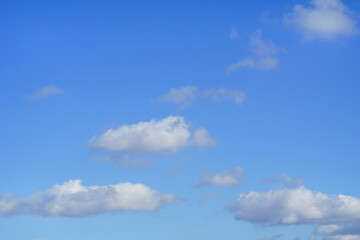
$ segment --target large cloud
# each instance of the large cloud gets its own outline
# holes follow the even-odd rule
[[[177,116],[170,116],[166,118],[156,121],[154,119],[148,122],[140,122],[136,124],[122,126],[117,129],[110,129],[98,137],[94,137],[90,142],[90,146],[95,149],[98,149],[110,152],[119,152],[129,154],[155,153],[168,152],[175,152],[182,147],[193,144],[198,146],[213,145],[214,141],[204,128],[200,128],[200,132],[196,131],[195,139],[193,139],[189,124],[185,121],[183,117]]]
[[[352,19],[351,12],[346,5],[343,4],[341,0],[311,0],[312,7],[305,7],[302,5],[296,5],[294,8],[292,13],[285,16],[285,22],[294,26],[302,32],[305,39],[321,38],[322,39],[332,39],[339,36],[348,36],[356,34],[359,32],[356,26],[356,21]]]
[[[47,190],[38,192],[30,197],[23,200],[16,200],[11,194],[0,196],[0,213],[6,216],[28,214],[26,215],[54,216],[77,217],[84,217],[108,212],[124,210],[143,210],[152,211],[178,200],[174,194],[161,194],[145,185],[141,184],[121,183],[114,185],[110,185],[100,186],[96,185],[90,186],[83,186],[80,180],[71,180],[61,185],[56,185]]]
[[[360,221],[360,199],[355,197],[343,195],[329,195],[318,192],[314,192],[302,186],[297,188],[274,190],[267,192],[251,192],[245,195],[241,194],[237,201],[228,205],[228,209],[235,214],[236,219],[262,224],[273,225],[308,224],[334,224]]]

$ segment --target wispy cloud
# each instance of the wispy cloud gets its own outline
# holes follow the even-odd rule
[[[273,43],[269,41],[264,41],[262,38],[262,33],[259,29],[250,35],[249,39],[249,43],[251,50],[254,53],[250,56],[242,59],[237,62],[232,64],[228,66],[227,70],[230,72],[234,71],[238,69],[243,69],[247,68],[248,69],[265,70],[269,70],[273,69],[277,67],[279,61],[276,56],[282,49],[278,47]]]
[[[303,179],[299,178],[292,178],[289,176],[285,174],[281,174],[276,178],[270,178],[264,181],[262,181],[262,184],[278,184],[284,187],[297,187],[303,184]]]
[[[184,86],[186,87],[176,88],[172,88],[166,96],[160,97],[158,101],[160,102],[171,103],[175,103],[181,105],[182,110],[183,109],[189,107],[197,96],[198,96],[198,87],[192,86]]]
[[[173,88],[164,96],[159,98],[158,102],[170,103],[174,103],[180,105],[180,110],[191,106],[196,99],[200,99],[209,100],[215,102],[234,101],[236,104],[241,105],[245,98],[245,93],[241,91],[230,89],[225,88],[209,89],[198,90],[198,87],[192,86],[187,86],[179,88]]]
[[[215,142],[204,128],[200,128],[192,132],[189,123],[185,122],[184,118],[179,116],[170,116],[160,120],[152,120],[148,122],[141,122],[130,125],[123,125],[117,129],[109,129],[104,133],[97,137],[93,137],[90,141],[90,145],[92,148],[109,152],[118,152],[126,154],[142,154],[151,153],[174,152],[185,146],[193,145],[202,147],[207,146],[213,146]]]
[[[62,94],[65,92],[62,89],[54,85],[49,85],[51,86],[46,86],[42,88],[38,91],[35,93],[28,96],[29,99],[40,99],[54,95]]]
[[[232,27],[230,34],[230,39],[234,39],[239,38],[239,34],[237,29],[234,27]]]
[[[141,184],[123,183],[119,183],[115,185],[110,185],[100,186],[96,185],[90,186],[83,186],[80,180],[71,180],[60,185],[56,185],[47,190],[38,192],[31,196],[23,200],[17,200],[11,194],[0,196],[0,213],[5,216],[20,215],[37,215],[47,217],[57,216],[68,217],[83,217],[110,212],[125,210],[131,210],[136,211],[143,210],[152,211],[179,200],[174,194],[161,194],[145,185]]]
[[[174,169],[173,169],[163,174],[163,177],[168,178],[172,177],[179,173],[182,169],[180,168],[176,168]]]
[[[228,205],[228,209],[235,214],[236,219],[257,223],[269,225],[313,224],[335,224],[360,221],[360,199],[351,196],[341,195],[334,195],[330,196],[324,193],[311,191],[303,186],[299,186],[301,187],[276,190],[272,190],[268,192],[251,192],[247,194],[241,194],[237,201]]]
[[[340,0],[311,0],[311,6],[305,7],[302,5],[296,5],[293,9],[292,13],[285,15],[284,19],[285,23],[295,27],[297,29],[302,33],[305,40],[308,40],[316,38],[331,40],[340,36],[351,36],[359,33],[359,29],[357,27],[357,22],[353,19],[351,10]]]
[[[131,158],[128,156],[104,156],[98,157],[100,156],[95,156],[90,158],[90,160],[101,162],[112,163],[116,164],[118,168],[123,168],[127,167],[134,170],[143,170],[155,166],[155,162],[153,160],[145,159],[139,159]]]
[[[214,174],[208,174],[203,177],[203,178],[196,186],[200,187],[205,186],[224,186],[222,187],[228,186],[232,186],[236,185],[240,183],[240,178],[243,174],[244,170],[242,167],[236,167],[232,170],[219,172]]]
[[[256,240],[271,240],[278,239],[284,236],[282,235],[284,234],[277,234],[279,235],[275,235],[270,237],[266,237],[258,239]]]

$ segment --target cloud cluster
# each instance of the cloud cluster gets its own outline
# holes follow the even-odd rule
[[[100,186],[96,185],[90,186],[83,186],[80,180],[71,180],[60,185],[55,185],[50,189],[39,192],[23,200],[17,200],[10,194],[0,196],[0,213],[5,216],[20,215],[37,215],[47,217],[53,216],[76,217],[83,217],[116,211],[127,210],[142,210],[153,211],[159,208],[179,200],[176,195],[170,194],[161,194],[145,185],[141,184],[123,183],[119,183],[115,185],[110,185]]]
[[[51,86],[46,86],[42,88],[37,92],[33,94],[28,96],[31,99],[39,99],[47,97],[53,95],[63,94],[65,92],[62,89],[54,85],[49,85]]]
[[[277,190],[272,190],[268,192],[251,192],[247,195],[241,194],[236,202],[231,203],[227,207],[235,216],[239,220],[243,220],[255,223],[270,225],[310,224],[334,224],[360,221],[360,199],[351,196],[341,195],[334,195],[330,196],[326,194],[318,192],[314,192],[302,186],[295,188]]]
[[[240,178],[243,174],[244,170],[242,167],[236,167],[232,170],[228,171],[223,171],[218,173],[205,175],[201,181],[196,185],[200,187],[203,186],[233,186],[239,184],[240,180]]]
[[[242,104],[245,98],[245,93],[241,91],[224,88],[212,89],[204,89],[199,92],[198,87],[192,86],[186,86],[179,88],[173,88],[164,96],[159,98],[159,102],[174,103],[180,105],[180,110],[188,107],[198,98],[208,100],[210,100],[214,102],[233,101],[240,106]]]
[[[276,58],[277,53],[281,51],[281,48],[278,47],[273,43],[269,41],[264,41],[262,38],[262,33],[259,29],[250,35],[249,44],[253,53],[253,55],[243,59],[239,61],[228,66],[227,70],[230,72],[234,71],[238,69],[243,69],[247,68],[250,69],[265,70],[269,70],[273,69],[277,67],[279,61],[277,57]]]
[[[190,131],[190,127],[183,117],[177,116],[171,116],[157,121],[153,119],[148,122],[140,122],[136,124],[122,126],[117,129],[110,129],[101,135],[90,140],[90,146],[95,149],[98,149],[109,152],[119,152],[127,154],[142,154],[151,153],[172,152],[176,152],[182,147],[193,144],[193,145],[202,146],[213,145],[214,141],[210,136],[205,129],[201,128],[195,131],[195,137],[192,138],[193,133]]]
[[[360,33],[356,26],[357,22],[351,17],[352,14],[349,8],[343,4],[341,0],[311,0],[311,7],[305,7],[302,5],[296,5],[293,9],[293,13],[285,15],[285,23],[292,25],[302,32],[303,35],[306,40],[317,38],[330,40],[340,36],[350,36]]]

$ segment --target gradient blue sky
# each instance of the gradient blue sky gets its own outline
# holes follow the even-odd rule
[[[360,113],[359,20],[360,1],[351,0],[214,1],[4,1],[0,2],[0,133],[0,240],[36,240],[201,239],[252,240],[293,239],[360,240]],[[81,180],[85,191],[62,194],[58,188],[75,179]],[[121,207],[109,207],[106,202],[106,197],[117,197],[126,203]],[[143,196],[143,188],[134,191],[137,182],[160,194]],[[77,216],[73,210],[86,205],[86,200],[94,203]],[[111,185],[132,183],[118,194]],[[134,207],[131,192],[139,195],[139,204]],[[156,202],[154,208],[148,205],[146,196]]]

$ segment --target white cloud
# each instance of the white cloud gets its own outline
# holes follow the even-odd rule
[[[80,180],[71,180],[60,185],[56,185],[47,190],[38,192],[31,196],[23,200],[17,200],[10,195],[0,196],[0,213],[6,216],[19,215],[38,215],[47,217],[52,216],[75,217],[82,217],[116,211],[127,210],[143,210],[152,211],[179,200],[174,194],[161,194],[145,185],[141,184],[123,183],[119,183],[115,185],[110,185],[100,186],[96,185],[90,186],[83,186]]]
[[[240,178],[243,174],[244,170],[242,167],[235,167],[235,169],[230,171],[224,171],[214,174],[213,175],[209,174],[203,177],[203,179],[196,185],[199,186],[210,186],[208,185],[217,186],[232,186],[236,185],[240,183]]]
[[[30,99],[39,99],[53,95],[56,95],[64,93],[64,91],[60,88],[54,85],[49,85],[51,86],[46,86],[41,89],[37,92],[29,96]]]
[[[110,152],[119,152],[127,154],[160,153],[163,152],[176,152],[182,147],[192,144],[203,146],[207,144],[204,142],[194,141],[191,139],[192,133],[189,124],[185,121],[183,117],[177,116],[170,116],[168,117],[157,121],[153,119],[148,122],[140,122],[136,124],[122,126],[117,129],[110,129],[101,135],[90,140],[90,146],[95,149],[98,149]],[[203,140],[207,140],[209,144],[212,143],[208,134]]]
[[[236,219],[257,223],[272,225],[307,224],[333,224],[360,221],[360,199],[355,197],[343,195],[329,195],[318,192],[314,192],[302,186],[295,188],[276,190],[272,190],[268,192],[251,192],[247,195],[241,194],[237,201],[228,205],[228,209],[235,214]]]
[[[188,107],[198,98],[204,99],[206,100],[210,100],[214,102],[221,102],[230,100],[235,102],[236,104],[241,105],[245,98],[245,93],[241,91],[224,88],[212,89],[204,89],[198,92],[198,87],[192,86],[187,86],[179,88],[172,88],[167,95],[166,95],[158,99],[160,102],[171,103],[175,103],[180,105],[180,110]]]
[[[284,22],[294,26],[301,31],[306,40],[317,38],[326,39],[330,40],[340,36],[349,36],[357,34],[359,31],[356,26],[357,22],[352,18],[350,9],[340,0],[311,0],[311,7],[305,7],[302,5],[296,5],[291,14],[285,15]]]
[[[230,39],[234,39],[239,38],[239,34],[237,29],[234,27],[232,27],[230,34]]]
[[[253,56],[248,57],[241,60],[228,66],[227,70],[230,72],[234,71],[238,69],[245,69],[243,68],[262,70],[269,70],[273,69],[277,67],[279,61],[276,56],[282,49],[278,47],[273,43],[269,41],[264,41],[261,36],[262,34],[259,29],[251,34],[249,40],[249,44],[253,53]]]

